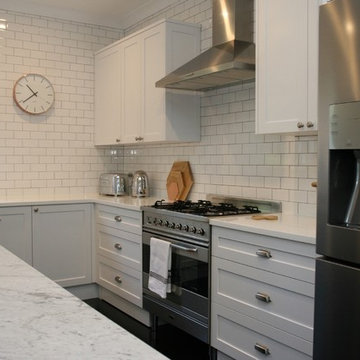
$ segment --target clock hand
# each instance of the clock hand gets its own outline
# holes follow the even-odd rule
[[[34,93],[24,100],[23,99],[23,103],[27,101],[34,96],[38,96],[37,95],[38,92],[34,92]]]
[[[30,90],[33,94],[34,96],[38,96],[37,95],[38,92],[34,92],[29,85],[26,84],[26,85]]]

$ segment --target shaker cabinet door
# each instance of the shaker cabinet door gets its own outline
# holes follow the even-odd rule
[[[29,264],[32,265],[32,248],[31,225],[31,207],[7,207],[3,208],[0,208],[0,244]]]
[[[123,74],[123,101],[122,118],[124,119],[122,126],[123,137],[122,142],[127,143],[135,143],[141,136],[141,121],[143,110],[143,88],[142,83],[143,73],[142,64],[143,62],[142,57],[143,50],[141,40],[138,36],[135,36],[123,42],[123,66],[122,70]]]
[[[66,205],[33,206],[33,266],[41,272],[64,287],[91,283],[91,252],[92,242],[91,219],[91,206],[88,204],[74,204]]]
[[[317,125],[317,99],[318,33],[318,22],[319,0],[256,0],[256,7],[256,106],[256,133],[296,133],[296,135],[316,130]]]
[[[101,145],[116,144],[121,142],[121,127],[122,119],[121,115],[122,91],[121,87],[122,81],[121,64],[122,66],[121,47],[121,43],[114,46],[103,51],[95,56],[95,145]]]

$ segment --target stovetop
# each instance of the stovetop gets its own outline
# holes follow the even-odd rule
[[[213,203],[208,200],[199,200],[195,202],[189,200],[185,201],[165,202],[164,200],[156,201],[152,208],[166,210],[186,214],[196,215],[209,217],[212,216],[221,216],[234,215],[253,214],[261,212],[257,206],[245,205],[241,207],[237,207],[231,203]]]
[[[169,234],[203,243],[210,241],[210,229],[209,218],[214,217],[232,215],[240,215],[260,213],[281,212],[281,204],[275,202],[263,200],[256,200],[222,196],[209,194],[206,200],[192,201],[183,201],[167,202],[163,200],[156,201],[152,206],[147,206],[143,207],[143,230],[152,232],[155,234],[160,234],[164,236]]]

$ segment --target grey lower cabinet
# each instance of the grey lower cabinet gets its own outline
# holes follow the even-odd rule
[[[60,285],[64,287],[74,286],[92,283],[92,204],[62,204],[60,205],[44,205],[32,207],[32,220],[33,224],[32,228],[33,248],[33,266],[38,270]]]
[[[211,330],[211,345],[220,351],[222,356],[244,360],[269,358],[279,360],[303,360],[312,358],[315,264],[315,245],[301,242],[214,226],[212,237],[212,257],[211,261],[212,275]]]
[[[20,206],[16,207],[4,207],[0,208],[0,244],[29,264],[32,265],[32,237],[31,233],[32,229],[31,216],[31,207],[27,206]]]
[[[92,215],[91,204],[63,204],[61,205],[19,206],[4,207],[0,208],[0,244],[53,280],[63,287],[87,284],[92,283]]]
[[[139,210],[135,210],[105,205],[95,204],[96,238],[96,281],[100,286],[100,297],[145,324],[149,326],[149,316],[147,312],[142,309],[142,212]]]

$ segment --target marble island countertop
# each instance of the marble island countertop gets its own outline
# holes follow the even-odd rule
[[[162,360],[168,359],[134,336],[99,313],[5,249],[0,246],[0,359],[79,359]]]

